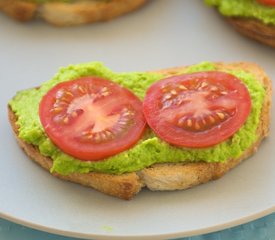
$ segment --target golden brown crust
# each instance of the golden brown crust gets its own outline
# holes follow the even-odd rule
[[[64,176],[54,173],[54,176],[67,180],[91,187],[107,194],[124,199],[131,199],[145,186],[152,190],[172,190],[185,189],[219,178],[250,156],[257,150],[263,138],[267,136],[269,132],[272,86],[270,80],[261,68],[254,63],[243,63],[230,64],[216,63],[218,70],[240,69],[248,71],[255,75],[258,81],[262,83],[266,90],[266,94],[263,106],[259,125],[257,130],[258,140],[237,159],[230,159],[223,163],[207,163],[203,162],[193,163],[181,163],[173,164],[169,163],[163,164],[156,164],[140,171],[127,174],[117,175],[98,173],[93,173],[83,174],[77,173]],[[18,127],[16,124],[16,117],[9,107],[9,119],[19,144],[29,157],[49,171],[52,165],[52,160],[41,155],[36,147],[21,140],[18,136]],[[176,74],[187,67],[178,67],[157,71],[167,76]]]
[[[275,26],[273,25],[269,25],[265,24],[258,20],[238,17],[227,18],[228,22],[232,25],[233,25],[236,30],[246,36],[273,47],[275,47]]]
[[[23,1],[7,0],[0,0],[0,9],[8,15],[19,21],[21,21],[23,22],[31,20],[34,16],[37,10],[37,4]]]
[[[132,198],[135,194],[139,192],[142,186],[142,183],[136,173],[131,173],[120,175],[115,175],[100,173],[91,173],[83,174],[77,173],[71,174],[64,176],[57,173],[51,173],[55,176],[62,179],[81,184],[85,186],[91,187],[100,191],[107,194],[121,198],[127,200]],[[17,141],[20,146],[26,153],[31,159],[50,172],[52,165],[52,160],[49,158],[41,155],[37,147],[27,143],[18,137],[18,127],[16,124],[16,120],[17,118],[10,108],[8,110],[9,119],[15,134]]]
[[[147,0],[110,0],[106,1],[90,0],[81,0],[71,3],[53,2],[37,4],[22,0],[0,0],[0,9],[7,14],[15,19],[23,22],[28,21],[36,17],[41,18],[50,23],[57,26],[69,26],[78,25],[96,22],[101,21],[107,21],[132,11],[142,6]]]

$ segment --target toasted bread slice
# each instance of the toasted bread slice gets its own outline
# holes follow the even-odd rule
[[[204,162],[192,163],[175,163],[156,164],[140,171],[119,175],[92,172],[85,174],[75,173],[64,176],[53,172],[53,175],[59,178],[84,185],[95,189],[104,193],[124,199],[130,199],[136,195],[144,186],[152,190],[174,190],[185,189],[219,178],[250,156],[257,150],[263,138],[267,136],[269,132],[272,84],[270,80],[263,70],[255,64],[242,62],[244,63],[234,63],[230,64],[216,63],[217,70],[221,71],[239,69],[252,73],[259,82],[264,86],[266,93],[261,112],[259,124],[257,128],[257,139],[254,144],[243,152],[241,156],[236,159],[229,159],[225,162],[219,163],[208,163]],[[16,137],[19,144],[29,157],[44,168],[49,171],[52,165],[52,159],[41,155],[37,147],[27,143],[18,137],[18,127],[16,123],[17,117],[9,106],[9,118]],[[167,76],[171,76],[183,71],[187,67],[178,67],[157,71]]]
[[[230,17],[232,18],[227,18],[228,22],[232,25],[233,25],[236,30],[246,36],[268,45],[272,47],[275,47],[275,26],[273,25],[269,25],[265,24],[260,21],[255,19],[241,18],[240,17],[236,18]]]
[[[226,2],[222,1],[210,1],[209,5],[211,6],[215,6],[217,10],[228,21],[235,29],[235,30],[244,35],[260,42],[264,44],[268,45],[272,47],[275,47],[275,25],[273,24],[267,24],[255,17],[245,17],[237,15],[230,16],[226,15],[223,15],[224,8],[227,6]],[[241,10],[243,8],[238,5],[234,5],[236,3],[233,3],[234,7],[237,9],[240,7]],[[257,4],[254,11],[257,12]],[[250,8],[254,7],[253,3]],[[207,3],[209,1],[205,0],[206,4]],[[254,4],[254,1],[250,1],[253,2]],[[252,11],[252,9],[249,10]],[[249,4],[248,7],[249,9]]]
[[[147,0],[84,0],[74,1],[70,3],[64,2],[58,2],[36,3],[31,1],[23,0],[0,0],[0,10],[4,11],[7,14],[15,19],[23,22],[28,21],[36,17],[41,18],[54,25],[59,26],[69,26],[78,25],[101,21],[106,21],[127,13],[132,11],[143,5]]]

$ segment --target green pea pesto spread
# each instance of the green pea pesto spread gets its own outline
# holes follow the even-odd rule
[[[255,18],[261,21],[266,24],[268,24],[275,25],[275,7],[270,7],[260,4],[255,0],[204,0],[207,5],[212,6],[216,6],[219,11],[219,12],[225,16],[240,17]]]
[[[152,130],[148,129],[141,140],[134,146],[130,149],[101,161],[80,161],[71,156],[67,155],[57,148],[45,134],[39,119],[38,112],[39,103],[43,95],[50,89],[58,83],[78,78],[84,76],[97,76],[109,79],[133,91],[139,97],[143,99],[147,88],[154,82],[164,77],[162,74],[156,73],[141,72],[119,73],[113,72],[100,63],[96,62],[65,66],[50,80],[42,84],[39,89],[30,89],[19,92],[16,95],[9,103],[18,118],[17,124],[20,126],[19,137],[25,141],[38,147],[42,155],[51,157],[53,160],[52,172],[57,172],[64,175],[75,172],[86,173],[92,171],[119,174],[140,170],[155,163],[172,162],[170,163],[203,161],[208,162],[222,162],[228,159],[235,158],[239,156],[256,141],[256,130],[259,122],[259,118],[261,111],[261,107],[264,100],[265,91],[262,85],[255,79],[253,75],[240,69],[230,72],[244,82],[250,92],[252,103],[252,110],[246,122],[236,134],[228,140],[209,148],[197,149],[176,147],[168,144],[155,136]],[[214,64],[207,62],[202,63],[189,67],[184,73],[215,70]]]

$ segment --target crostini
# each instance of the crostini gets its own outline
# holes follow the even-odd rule
[[[261,142],[269,133],[271,98],[271,80],[257,64],[242,62],[237,63],[205,62],[193,65],[146,72],[120,73],[113,72],[100,63],[93,62],[63,67],[51,80],[44,83],[39,87],[18,92],[8,105],[8,115],[18,143],[29,157],[56,177],[90,187],[104,193],[124,199],[131,199],[144,187],[153,190],[175,190],[186,189],[221,177],[231,169],[256,152]]]

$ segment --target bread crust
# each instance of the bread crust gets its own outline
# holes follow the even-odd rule
[[[232,17],[230,18],[226,18],[229,23],[239,32],[244,35],[272,47],[275,47],[275,26],[262,23],[262,22],[256,19],[243,18],[239,17]]]
[[[86,174],[75,173],[64,176],[56,173],[51,173],[55,176],[59,178],[91,187],[101,192],[127,200],[133,198],[144,186],[152,190],[173,190],[186,189],[221,177],[231,169],[256,152],[263,138],[269,134],[270,116],[272,89],[271,81],[262,69],[257,64],[241,62],[228,64],[222,63],[216,63],[217,70],[222,71],[226,70],[241,69],[252,73],[261,84],[265,87],[266,91],[265,99],[262,108],[259,124],[257,130],[258,140],[237,159],[229,159],[225,162],[221,163],[208,163],[204,162],[190,163],[172,163],[156,164],[140,171],[118,175],[91,172]],[[41,155],[37,147],[27,143],[18,137],[18,127],[16,123],[17,119],[16,115],[12,111],[10,107],[8,109],[9,119],[17,140],[19,144],[29,157],[45,169],[49,171],[52,165],[52,159]],[[187,67],[177,67],[168,69],[156,71],[167,76],[175,75]]]
[[[110,0],[106,1],[90,0],[81,0],[70,3],[59,2],[39,3],[41,4],[25,1],[27,0],[0,0],[0,9],[8,15],[19,21],[24,22],[29,21],[35,18],[39,18],[43,19],[51,24],[62,27],[66,26],[70,26],[79,25],[101,21],[105,21],[110,20],[119,16],[135,10],[143,5],[148,0]]]

